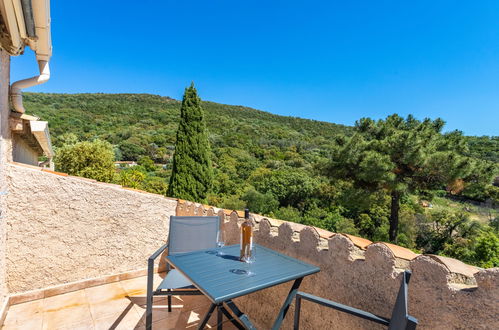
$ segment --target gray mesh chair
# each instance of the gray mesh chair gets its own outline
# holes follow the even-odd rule
[[[149,257],[148,262],[147,296],[146,319],[146,328],[151,330],[152,322],[152,308],[154,296],[164,295],[168,296],[168,311],[171,312],[171,295],[201,295],[202,293],[194,287],[190,281],[186,278],[176,269],[171,269],[156,290],[153,290],[153,276],[155,259],[160,255],[168,248],[168,254],[171,255],[205,249],[217,248],[217,238],[220,228],[220,218],[217,216],[204,217],[192,216],[170,216],[170,224],[168,242]]]
[[[301,300],[303,299],[334,309],[371,321],[387,326],[391,330],[412,330],[417,328],[418,320],[408,314],[408,306],[407,302],[408,292],[408,286],[411,274],[410,270],[403,273],[403,278],[392,313],[391,318],[389,319],[352,307],[328,300],[303,292],[297,292],[296,296],[295,309],[294,329],[299,330],[299,324],[301,305]]]

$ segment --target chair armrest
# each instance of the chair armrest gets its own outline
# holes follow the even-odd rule
[[[148,261],[151,262],[151,261],[153,262],[160,254],[164,252],[164,250],[168,247],[168,243],[167,243],[161,247],[148,258]]]
[[[350,306],[345,305],[329,300],[313,295],[299,291],[296,296],[299,299],[304,299],[318,304],[324,306],[331,308],[365,319],[381,324],[385,325],[389,325],[389,320],[385,318]]]
[[[148,297],[152,297],[153,293],[153,281],[154,263],[155,259],[168,247],[168,243],[161,247],[148,258],[147,281],[147,295]]]
[[[148,278],[152,278],[154,269],[154,262],[157,257],[168,247],[168,243],[167,243],[161,247],[148,258]]]

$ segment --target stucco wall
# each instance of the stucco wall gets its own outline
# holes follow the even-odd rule
[[[9,210],[7,248],[7,278],[8,288],[11,294],[79,280],[143,268],[147,266],[147,257],[167,241],[169,217],[175,213],[176,201],[157,195],[123,189],[119,186],[101,183],[76,177],[64,176],[17,164],[7,164],[9,192],[7,199]]]
[[[421,255],[408,260],[396,256],[404,256],[403,248],[382,243],[369,244],[365,249],[358,247],[348,236],[337,234],[328,239],[321,238],[316,229],[281,221],[259,217],[255,238],[256,243],[263,245],[320,267],[321,271],[317,274],[305,278],[300,290],[365,310],[389,318],[400,284],[403,269],[410,269],[412,273],[409,289],[409,313],[419,319],[419,329],[499,329],[499,268],[479,270],[453,259]],[[289,290],[291,283],[265,290],[236,300],[239,306],[259,328],[266,329],[270,328]],[[302,305],[301,324],[302,329],[384,329],[384,327],[304,301]],[[179,204],[177,212],[183,215],[206,214],[218,214],[226,219],[224,226],[229,245],[239,242],[239,225],[241,221],[236,212],[207,208],[198,204],[185,202]],[[283,329],[291,329],[294,310],[291,306],[286,319]]]
[[[10,133],[8,125],[9,107],[8,97],[10,77],[10,58],[7,53],[0,49],[0,310],[2,307],[7,294],[6,277],[6,265],[5,261],[6,253],[6,229],[7,231],[6,220],[7,213],[6,204],[6,198],[7,184],[5,168],[9,149]]]
[[[219,215],[223,217],[228,245],[239,242],[240,214],[189,202],[172,200],[157,195],[125,190],[121,187],[53,173],[29,166],[9,163],[6,168],[9,193],[6,198],[9,206],[7,249],[7,284],[11,294],[145,267],[147,256],[166,241],[168,230],[169,215]],[[424,255],[418,256],[403,248],[383,243],[373,243],[363,239],[321,231],[315,228],[257,216],[258,224],[255,231],[255,242],[321,267],[321,272],[305,279],[301,290],[388,317],[395,300],[403,270],[409,268],[413,272],[409,288],[409,312],[417,318],[421,329],[499,329],[499,268],[484,270],[465,265],[456,260]],[[259,328],[265,329],[270,327],[291,285],[285,284],[237,299],[237,302]],[[382,329],[377,325],[303,301],[301,323],[303,329]],[[292,306],[283,328],[290,329],[294,311]]]

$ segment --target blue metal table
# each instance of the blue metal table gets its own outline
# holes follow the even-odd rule
[[[239,329],[255,329],[247,316],[238,309],[232,299],[293,280],[295,280],[274,323],[272,329],[279,329],[292,301],[295,296],[304,277],[321,271],[317,267],[259,245],[255,245],[255,262],[249,264],[239,261],[240,245],[232,245],[217,249],[204,250],[168,256],[165,260],[185,276],[202,292],[213,302],[198,328],[203,329],[216,308],[218,312],[218,329],[221,329],[223,314]],[[255,274],[250,276],[246,274],[248,270]],[[228,309],[232,311],[237,319],[233,318]],[[223,252],[222,256],[216,252]]]

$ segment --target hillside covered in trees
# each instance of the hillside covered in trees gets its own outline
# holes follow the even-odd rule
[[[443,135],[438,132],[444,123],[437,121],[423,124],[440,126],[432,135],[439,137],[438,145],[427,145],[416,136],[411,137],[421,145],[413,152],[445,152],[445,157],[456,162],[456,169],[472,162],[475,167],[467,167],[466,180],[457,180],[445,185],[434,179],[433,185],[409,184],[407,180],[415,182],[411,163],[399,162],[407,174],[398,182],[387,167],[383,173],[383,150],[393,145],[394,136],[388,136],[385,128],[381,127],[374,131],[374,122],[363,122],[365,134],[362,141],[355,143],[356,128],[318,121],[279,116],[246,107],[203,102],[214,171],[214,187],[204,202],[221,207],[236,209],[248,207],[255,212],[286,220],[317,226],[331,231],[355,234],[374,240],[389,241],[389,232],[396,243],[421,252],[445,254],[478,265],[488,267],[499,265],[499,222],[497,210],[492,207],[486,209],[483,216],[477,217],[472,204],[459,202],[447,203],[448,197],[482,203],[497,204],[499,188],[492,185],[492,172],[496,173],[499,160],[499,137],[464,137],[455,132]],[[93,153],[93,163],[105,159],[126,160],[138,161],[139,166],[122,169],[105,180],[166,195],[171,171],[177,129],[180,116],[180,102],[167,97],[143,94],[51,94],[25,93],[24,101],[29,113],[48,121],[56,151],[65,157],[71,157],[71,153]],[[398,199],[398,233],[390,232],[390,191],[400,191]],[[364,175],[355,170],[365,165],[354,161],[356,151],[372,155]],[[69,147],[78,141],[85,142],[71,152]],[[83,169],[80,175],[92,177],[91,170]],[[84,144],[99,139],[97,145]],[[358,151],[358,145],[363,145],[364,150]],[[411,118],[404,125],[411,126]],[[111,155],[103,149],[112,149]],[[381,144],[381,135],[385,142]]]

